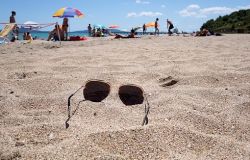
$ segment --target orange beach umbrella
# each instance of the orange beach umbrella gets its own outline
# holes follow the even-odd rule
[[[155,27],[155,22],[149,22],[151,23],[147,23],[146,25],[147,29],[149,27]]]
[[[150,22],[146,24],[147,29],[148,28],[151,27],[155,27],[155,22]],[[159,24],[158,22],[158,26],[159,28]]]

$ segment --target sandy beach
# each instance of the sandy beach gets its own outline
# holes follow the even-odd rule
[[[78,42],[58,42],[34,41],[30,44],[25,44],[18,42],[0,46],[0,159],[151,159],[229,159],[250,160],[250,35],[229,35],[204,37],[162,36],[148,36],[132,39],[92,38],[86,41]],[[111,90],[107,98],[98,103],[88,101],[78,104],[83,98],[83,92],[82,88],[72,99],[72,110],[76,111],[69,121],[69,126],[66,130],[65,123],[68,117],[67,106],[67,98],[90,79],[97,79],[102,80],[110,84]],[[126,84],[133,84],[141,87],[148,96],[150,107],[148,126],[141,126],[144,114],[144,104],[129,106],[124,105],[118,95],[119,87]]]

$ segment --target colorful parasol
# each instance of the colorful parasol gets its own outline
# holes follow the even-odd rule
[[[93,26],[96,28],[105,29],[106,27],[104,25],[100,24],[94,24]]]
[[[117,25],[110,25],[109,28],[112,29],[119,28],[119,26]]]
[[[56,11],[53,15],[53,17],[58,17],[62,18],[69,17],[74,17],[72,18],[77,17],[83,17],[83,13],[79,10],[74,8],[69,7],[66,7],[62,8]]]

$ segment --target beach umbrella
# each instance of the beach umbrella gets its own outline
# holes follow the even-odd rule
[[[155,27],[155,22],[150,22],[146,24],[147,29],[149,27]]]
[[[32,21],[27,21],[23,24],[18,24],[20,25],[19,32],[21,33],[33,31],[36,31],[40,29],[54,25],[54,23],[48,23],[40,24],[36,22]]]
[[[26,22],[22,25],[21,26],[21,27],[26,28],[38,29],[42,27],[36,22],[32,21],[28,21]]]
[[[105,29],[106,27],[104,25],[100,24],[94,24],[93,26],[96,28]]]
[[[53,15],[53,17],[66,18],[73,18],[77,17],[79,18],[83,17],[83,13],[79,10],[75,8],[67,7],[63,7],[65,8],[62,8],[56,11]]]
[[[83,17],[83,13],[79,10],[75,8],[67,7],[63,7],[65,8],[62,8],[56,11],[53,15],[53,17],[58,17],[62,18],[73,17],[71,18],[78,17]]]
[[[117,25],[110,25],[109,28],[112,29],[119,28],[119,26]]]
[[[22,23],[20,28],[19,29],[20,34],[21,33],[25,32],[29,32],[33,30],[38,30],[43,27],[41,26],[43,25],[41,25],[36,22],[30,21],[25,22],[23,25]]]

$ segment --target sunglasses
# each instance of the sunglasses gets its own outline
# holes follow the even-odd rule
[[[102,80],[88,80],[85,85],[82,86],[78,89],[72,94],[68,97],[68,118],[65,123],[67,129],[69,127],[69,123],[68,123],[71,117],[75,114],[76,110],[72,113],[71,112],[71,100],[74,95],[83,88],[83,95],[84,99],[78,102],[77,108],[79,107],[80,103],[85,101],[98,102],[102,102],[109,94],[111,89],[109,83],[106,82]],[[147,97],[142,88],[132,84],[127,84],[129,85],[123,85],[119,87],[118,94],[120,99],[124,105],[129,106],[133,105],[144,104],[145,108],[144,113],[145,115],[143,119],[142,126],[148,124],[148,116],[150,107],[148,102]]]

